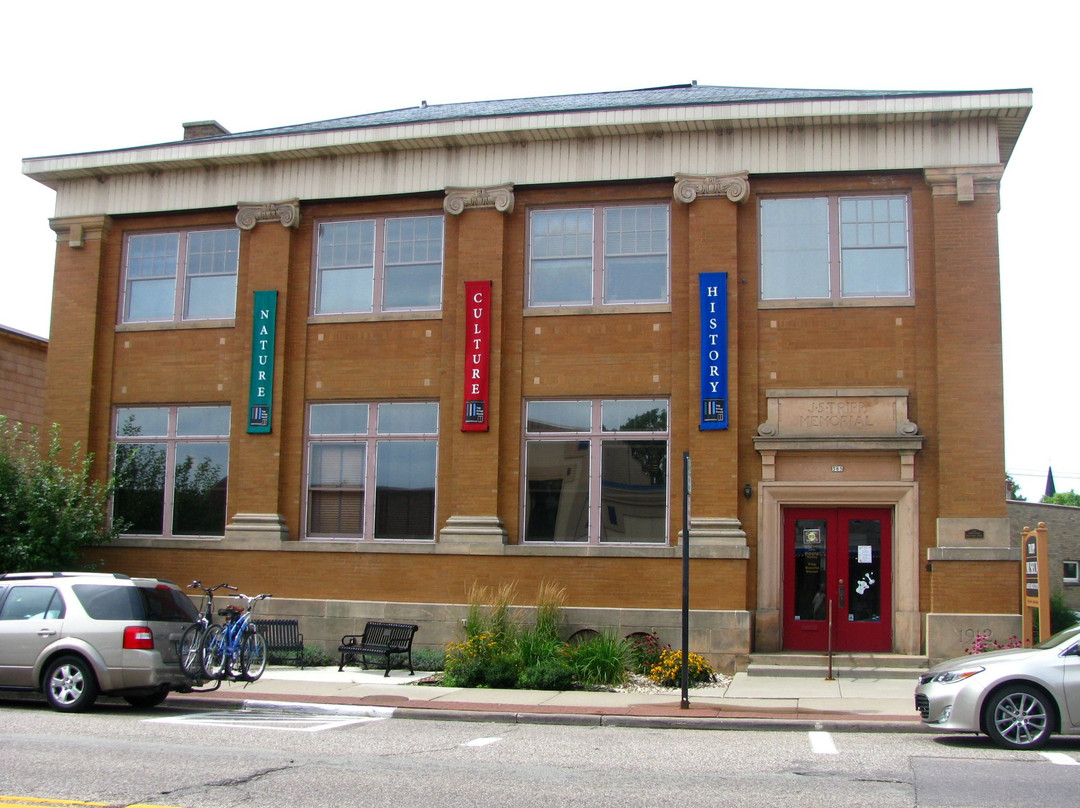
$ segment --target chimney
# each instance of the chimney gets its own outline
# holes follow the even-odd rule
[[[223,127],[217,122],[212,120],[183,123],[184,135],[183,139],[186,140],[198,139],[230,134],[230,132]]]

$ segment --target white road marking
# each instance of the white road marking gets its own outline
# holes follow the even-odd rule
[[[829,732],[809,732],[809,738],[813,753],[819,754],[839,754]]]
[[[468,747],[480,747],[496,743],[503,739],[499,737],[487,737],[485,738],[480,738],[474,739],[462,745]]]
[[[1069,755],[1064,753],[1056,752],[1042,752],[1041,755],[1050,762],[1059,765],[1080,765],[1080,763]]]
[[[315,732],[339,728],[355,724],[386,720],[380,717],[364,717],[320,716],[296,714],[292,715],[265,713],[247,713],[240,711],[227,711],[223,712],[211,712],[144,720],[154,723],[245,728],[300,732]]]

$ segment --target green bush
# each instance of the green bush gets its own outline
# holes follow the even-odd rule
[[[419,648],[412,651],[413,666],[416,670],[429,671],[440,671],[444,670],[446,659],[446,651],[442,649]]]
[[[1050,593],[1049,603],[1051,634],[1055,634],[1073,626],[1078,622],[1074,611],[1067,604],[1063,593],[1059,591],[1054,591]]]
[[[631,669],[637,674],[648,675],[661,659],[661,655],[664,650],[670,650],[669,646],[662,644],[656,635],[649,633],[638,633],[628,637],[630,662]]]
[[[63,457],[58,428],[54,427],[43,450],[36,430],[23,431],[20,424],[0,415],[0,573],[37,570],[75,570],[83,568],[82,553],[84,548],[107,543],[118,536],[123,526],[117,519],[111,526],[108,520],[108,500],[114,489],[114,481],[98,482],[91,478],[92,456],[83,454],[77,444],[67,458]]]
[[[517,682],[517,688],[533,690],[560,691],[572,689],[575,685],[574,670],[564,659],[554,658],[526,667],[521,673]]]
[[[482,676],[482,685],[490,688],[511,689],[516,687],[523,668],[520,658],[513,653],[501,653],[493,657],[485,667]]]
[[[578,645],[568,647],[567,654],[569,663],[578,681],[587,686],[604,686],[621,684],[626,680],[629,651],[628,642],[609,633],[601,633],[596,637]]]

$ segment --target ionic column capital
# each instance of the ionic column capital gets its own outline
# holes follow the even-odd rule
[[[446,187],[445,192],[444,209],[447,214],[454,215],[459,215],[467,209],[476,209],[493,208],[500,212],[509,214],[513,211],[514,203],[513,183],[506,183],[498,186],[480,187]]]
[[[748,171],[739,173],[707,175],[676,174],[673,195],[676,200],[687,204],[691,203],[700,196],[726,196],[731,202],[744,202],[749,196],[749,186]]]
[[[299,199],[285,201],[265,203],[239,203],[236,224],[241,230],[252,230],[257,225],[264,222],[278,222],[283,226],[289,228],[299,228],[300,218]]]

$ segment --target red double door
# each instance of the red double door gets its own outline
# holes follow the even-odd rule
[[[825,651],[831,647],[834,651],[891,651],[892,511],[887,509],[845,508],[789,508],[784,510],[784,648],[788,650]]]

